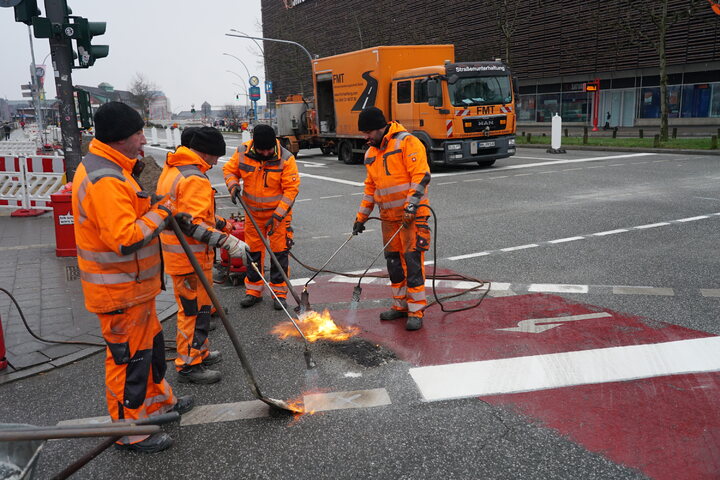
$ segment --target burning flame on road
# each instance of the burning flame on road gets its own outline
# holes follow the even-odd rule
[[[318,340],[344,341],[359,333],[359,328],[355,327],[341,327],[335,324],[327,308],[322,314],[314,311],[310,311],[301,315],[297,321],[298,326],[303,332],[309,342],[314,342]],[[290,321],[285,321],[272,328],[272,333],[278,335],[281,340],[290,337],[300,337],[300,334]]]

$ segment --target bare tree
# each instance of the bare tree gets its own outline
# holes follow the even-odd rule
[[[137,73],[128,90],[134,95],[137,102],[141,108],[143,113],[143,117],[146,123],[149,121],[150,106],[152,102],[158,95],[158,88],[156,84],[146,79],[144,75],[140,73]]]
[[[223,114],[226,120],[227,127],[233,131],[237,131],[240,123],[241,116],[241,112],[240,107],[226,103]]]
[[[660,141],[668,141],[668,84],[666,46],[668,32],[673,25],[692,16],[699,5],[703,4],[705,0],[689,0],[682,5],[671,10],[669,4],[671,0],[657,0],[650,2],[646,0],[623,0],[624,4],[632,11],[636,12],[636,15],[620,20],[620,24],[635,45],[651,45],[658,55],[659,65],[661,110],[660,125]],[[638,28],[638,15],[640,19],[650,19],[651,29]]]

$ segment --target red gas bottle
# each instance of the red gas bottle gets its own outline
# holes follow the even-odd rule
[[[247,269],[241,258],[231,258],[225,249],[220,249],[220,256],[221,258],[220,267],[222,271],[227,272],[227,279],[234,285],[240,285],[245,278]],[[244,215],[238,213],[230,216],[227,220],[232,227],[232,235],[243,241],[245,240],[245,219]]]

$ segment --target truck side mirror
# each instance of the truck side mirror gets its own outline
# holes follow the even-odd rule
[[[442,106],[442,91],[440,87],[439,81],[436,79],[428,79],[427,84],[428,102],[429,106],[438,107]]]

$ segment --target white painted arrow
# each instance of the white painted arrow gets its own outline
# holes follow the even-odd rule
[[[296,164],[297,163],[303,164],[305,167],[312,168],[326,168],[326,164],[317,162],[308,161],[296,160]]]
[[[508,331],[524,333],[541,333],[564,324],[559,322],[565,322],[599,318],[613,317],[612,315],[606,312],[594,313],[551,318],[544,318],[528,319],[520,321],[516,327],[497,329],[503,331]]]

